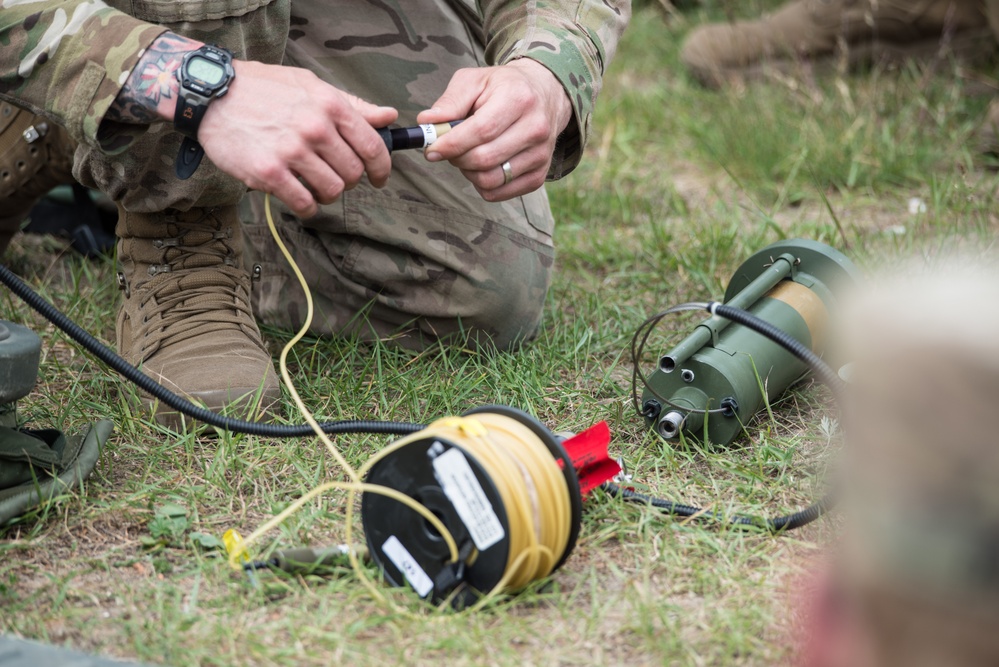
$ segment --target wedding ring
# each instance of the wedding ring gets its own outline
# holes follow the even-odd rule
[[[502,169],[504,177],[504,185],[509,184],[514,178],[511,164],[508,160],[502,164]]]

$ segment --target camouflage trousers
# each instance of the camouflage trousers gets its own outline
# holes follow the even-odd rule
[[[422,346],[443,337],[476,343],[484,336],[501,348],[532,336],[538,325],[554,259],[552,243],[553,220],[544,190],[503,203],[486,203],[457,169],[447,163],[428,163],[419,151],[395,152],[389,184],[381,191],[363,182],[313,218],[301,221],[272,199],[277,226],[312,288],[317,314],[311,330],[319,334],[348,332],[368,338],[390,336],[406,345]],[[477,17],[444,0],[414,3],[374,2],[364,5],[343,0],[294,0],[285,64],[309,69],[331,84],[377,104],[396,107],[400,112],[399,124],[413,125],[418,112],[431,106],[458,69],[485,65]],[[261,268],[254,289],[254,308],[260,322],[283,327],[299,327],[306,311],[303,293],[274,243],[265,224],[261,194],[252,192],[242,207],[249,262]]]
[[[532,336],[537,330],[553,264],[552,217],[544,190],[503,203],[485,203],[455,167],[427,162],[418,151],[393,155],[393,170],[388,186],[380,191],[364,182],[308,220],[299,220],[276,200],[271,200],[278,228],[309,283],[317,307],[312,331],[318,334],[352,334],[366,339],[388,338],[413,348],[456,337],[461,344],[486,341],[503,349]],[[457,0],[423,0],[418,3],[333,0],[229,0],[216,4],[198,0],[127,2],[112,0],[111,5],[186,35],[230,48],[238,57],[307,68],[331,84],[377,104],[399,108],[399,123],[408,125],[443,92],[456,69],[485,65],[481,22],[472,4]],[[173,208],[237,205],[246,189],[205,161],[190,181],[178,181],[172,173],[181,138],[164,123],[141,136],[127,152],[112,157],[82,145],[77,151],[74,175],[86,185],[100,189],[129,211],[152,212]],[[253,270],[253,303],[259,322],[283,328],[300,328],[306,312],[304,294],[265,226],[262,195],[252,192],[242,203],[247,266]]]

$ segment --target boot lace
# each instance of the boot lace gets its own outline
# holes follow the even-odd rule
[[[240,331],[261,349],[266,351],[257,329],[250,306],[248,276],[240,266],[232,244],[232,231],[226,229],[210,210],[191,220],[183,220],[183,214],[166,217],[169,237],[153,240],[153,246],[164,250],[164,262],[149,266],[150,278],[138,292],[141,321],[132,323],[141,342],[141,356],[146,359],[161,348],[202,335],[235,330]]]

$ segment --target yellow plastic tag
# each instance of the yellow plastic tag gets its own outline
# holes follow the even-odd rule
[[[250,560],[244,541],[240,533],[233,529],[228,529],[223,536],[223,542],[229,557],[229,562],[232,567],[237,570],[242,570],[241,564]]]

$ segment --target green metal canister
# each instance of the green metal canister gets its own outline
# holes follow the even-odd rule
[[[698,325],[691,334],[660,359],[658,367],[650,376],[642,402],[644,415],[664,439],[675,440],[682,434],[721,445],[729,444],[743,431],[743,425],[764,406],[764,401],[772,401],[808,372],[805,364],[773,342],[744,327],[715,315]],[[825,349],[829,318],[836,308],[835,290],[859,282],[860,272],[840,251],[821,243],[804,239],[779,241],[753,255],[736,271],[725,294],[724,303],[747,310],[783,330],[821,355]]]

